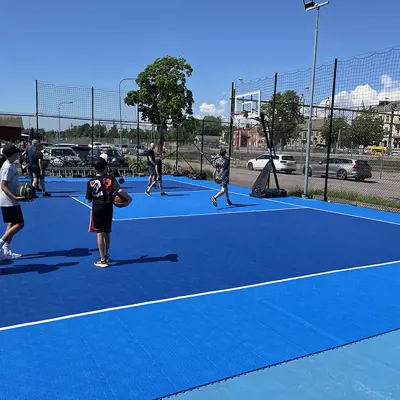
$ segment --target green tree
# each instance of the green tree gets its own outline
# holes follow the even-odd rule
[[[275,111],[275,117],[273,139],[274,144],[278,144],[281,140],[283,145],[287,144],[288,139],[296,136],[298,129],[298,125],[304,122],[302,110],[303,105],[301,99],[294,90],[289,90],[284,92],[276,94]],[[266,118],[271,126],[273,114],[273,102],[271,101],[262,105],[261,109],[264,113]]]
[[[332,130],[331,143],[337,143],[339,136],[340,132],[340,141],[343,143],[348,137],[349,129],[349,125],[345,118],[341,117],[334,117],[332,123]],[[330,118],[327,118],[324,123],[321,130],[321,134],[326,143],[328,143],[328,139],[330,126]]]
[[[205,116],[203,120],[204,120],[204,134],[208,136],[221,136],[222,132],[223,132],[222,125],[222,117],[218,116],[219,117],[211,116]]]
[[[143,72],[139,73],[135,81],[140,89],[128,92],[124,102],[130,106],[138,105],[142,120],[146,120],[158,126],[157,129],[160,133],[160,149],[164,140],[164,133],[167,128],[167,121],[171,120],[174,125],[181,123],[187,116],[193,114],[192,106],[194,102],[192,92],[186,86],[187,77],[192,75],[193,70],[190,64],[188,64],[184,58],[178,58],[170,56],[156,59],[153,64],[148,65]]]
[[[379,145],[383,138],[384,134],[384,127],[383,122],[380,117],[375,114],[371,112],[360,112],[357,116],[353,121],[349,129],[348,139],[355,144],[364,146],[364,147],[372,145]]]

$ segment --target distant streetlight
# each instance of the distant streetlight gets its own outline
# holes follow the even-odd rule
[[[310,112],[308,124],[307,139],[306,152],[305,173],[304,188],[303,197],[308,198],[308,188],[310,156],[311,137],[312,131],[313,104],[314,100],[315,77],[317,57],[318,36],[319,18],[319,14],[320,8],[330,3],[329,1],[319,4],[313,1],[307,0],[303,0],[304,6],[306,11],[310,11],[315,9],[317,11],[316,18],[315,38],[314,47],[314,55],[312,72],[311,93],[310,108]]]
[[[59,124],[58,135],[58,139],[59,143],[61,139],[60,136],[61,129],[60,125],[61,126],[60,122],[61,120],[61,116],[60,109],[61,105],[68,104],[73,104],[73,102],[71,101],[67,102],[60,102],[58,105]]]
[[[122,113],[121,96],[121,84],[122,82],[130,80],[131,81],[136,81],[136,78],[123,78],[119,83],[119,103],[120,121],[120,148],[122,151]]]

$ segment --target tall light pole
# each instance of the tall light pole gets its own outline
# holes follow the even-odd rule
[[[136,78],[123,78],[119,83],[119,103],[120,121],[120,148],[122,152],[122,113],[121,96],[121,83],[125,81],[131,80],[132,81],[136,81]]]
[[[73,104],[73,102],[71,101],[67,102],[60,102],[58,105],[59,122],[58,133],[58,140],[60,143],[60,135],[61,129],[60,127],[61,123],[60,125],[61,116],[60,109],[61,105],[66,104]]]
[[[316,67],[317,59],[318,35],[319,23],[319,12],[322,7],[329,4],[329,1],[319,4],[313,1],[303,0],[304,5],[306,11],[316,10],[316,23],[315,34],[314,51],[314,55],[312,73],[311,91],[310,108],[310,112],[308,124],[307,138],[306,151],[306,159],[304,172],[305,172],[303,197],[308,199],[308,187],[309,175],[310,153],[311,140],[312,128],[313,104],[314,100],[315,78]]]

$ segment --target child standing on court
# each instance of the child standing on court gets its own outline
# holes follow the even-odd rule
[[[90,179],[87,185],[87,189],[86,198],[87,202],[92,203],[89,232],[93,232],[97,233],[97,240],[100,257],[93,265],[104,268],[108,267],[110,260],[109,256],[110,238],[110,234],[112,229],[113,209],[113,197],[115,193],[121,191],[120,187],[115,178],[107,173],[108,169],[107,161],[103,158],[99,158],[95,166],[97,174],[94,178]]]
[[[162,168],[163,170],[162,154],[158,152],[157,156],[155,168],[155,179],[153,182],[146,191],[146,194],[150,195],[150,191],[158,182],[160,190],[160,194],[163,196],[166,196],[166,194],[163,190],[162,179]]]
[[[24,226],[24,220],[21,207],[19,201],[25,200],[25,198],[16,196],[17,191],[19,184],[18,172],[14,163],[19,159],[20,151],[15,145],[7,144],[3,149],[3,156],[6,158],[1,167],[0,172],[1,187],[0,194],[0,205],[2,212],[4,222],[8,224],[5,232],[0,241],[0,259],[14,259],[19,258],[22,256],[13,252],[8,248],[13,238]]]

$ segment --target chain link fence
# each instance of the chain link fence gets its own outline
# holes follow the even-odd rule
[[[316,70],[314,101],[311,108],[311,69],[249,81],[242,80],[236,87],[236,93],[241,95],[261,89],[261,109],[272,127],[273,140],[277,155],[276,162],[279,170],[287,173],[280,177],[280,185],[292,193],[300,195],[305,192],[306,154],[306,141],[309,129],[310,113],[312,108],[312,121],[309,168],[308,192],[310,196],[355,204],[366,204],[371,207],[395,210],[400,209],[400,100],[400,49],[395,48],[384,52],[347,60],[337,60],[337,69],[334,62],[319,66]],[[266,151],[257,122],[251,124],[251,134],[248,126],[240,126],[234,135],[234,145],[238,144],[233,155],[240,154],[242,168],[249,167],[249,163],[261,166],[266,164],[256,160]],[[240,139],[244,135],[250,137],[253,132],[256,139],[249,143]],[[291,161],[296,162],[295,170],[287,167]]]

